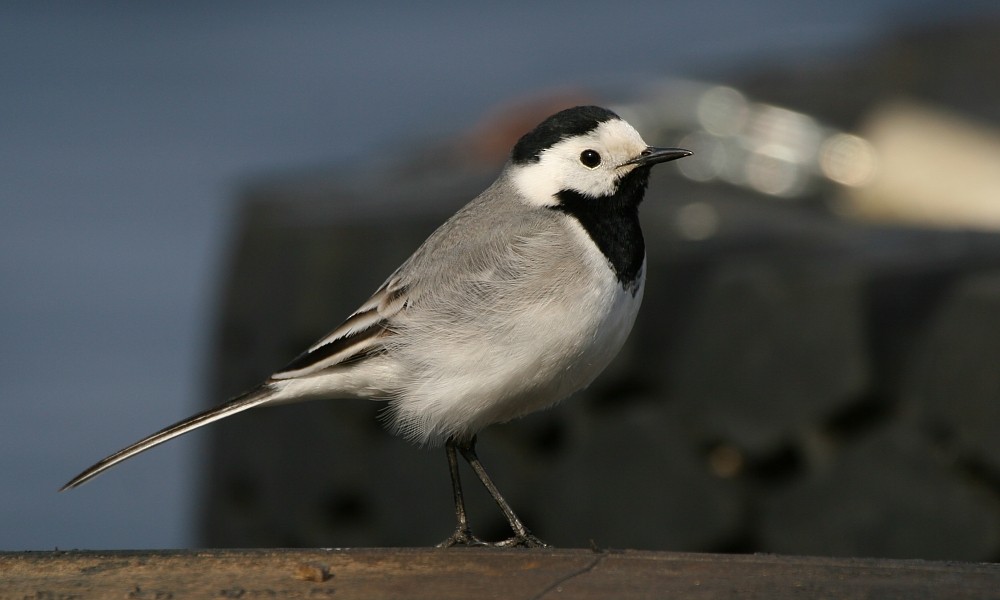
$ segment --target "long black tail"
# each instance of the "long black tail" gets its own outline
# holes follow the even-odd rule
[[[262,404],[271,399],[275,391],[271,384],[264,384],[259,387],[218,406],[199,413],[165,428],[99,461],[70,480],[58,491],[62,491],[79,486],[119,463],[146,450],[205,425]]]

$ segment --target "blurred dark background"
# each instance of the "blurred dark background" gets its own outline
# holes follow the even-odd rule
[[[373,402],[330,402],[253,411],[135,460],[76,492],[55,495],[62,481],[110,451],[256,382],[346,315],[446,216],[492,180],[512,140],[557,107],[593,101],[619,109],[652,143],[692,146],[699,162],[657,174],[643,211],[651,269],[643,311],[624,354],[589,391],[553,410],[483,433],[480,454],[512,504],[540,536],[557,545],[912,557],[1000,560],[1000,341],[1000,239],[995,236],[1000,108],[999,15],[993,3],[875,2],[859,7],[775,1],[733,8],[724,3],[560,4],[483,13],[465,5],[346,7],[329,4],[6,6],[0,9],[3,135],[3,397],[0,534],[3,549],[241,546],[430,545],[451,530],[450,493],[443,452],[415,449],[381,431]],[[487,536],[503,535],[502,519],[470,479],[473,526]]]

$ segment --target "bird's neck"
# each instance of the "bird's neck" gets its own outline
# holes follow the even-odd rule
[[[644,169],[645,173],[631,173],[623,179],[614,194],[598,198],[592,198],[571,190],[560,191],[557,195],[559,203],[551,208],[568,214],[577,220],[609,262],[612,270],[623,287],[635,292],[645,259],[645,246],[638,215],[638,207],[643,198],[648,178],[648,169]]]

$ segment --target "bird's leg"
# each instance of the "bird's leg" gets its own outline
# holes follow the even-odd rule
[[[450,461],[454,456],[454,447],[456,447],[487,489],[507,519],[514,533],[514,537],[494,544],[501,547],[546,547],[545,543],[530,533],[513,511],[489,476],[480,462],[475,450],[476,438],[472,437],[469,441],[454,442],[449,457]]]
[[[459,545],[474,546],[487,544],[474,536],[469,528],[461,485],[458,462],[456,452],[456,444],[452,438],[446,442],[446,450],[450,471],[457,524],[455,531],[449,538],[438,544],[438,547],[449,547]]]

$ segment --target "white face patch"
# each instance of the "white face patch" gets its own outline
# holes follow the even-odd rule
[[[523,199],[536,206],[554,206],[559,202],[555,196],[560,190],[571,190],[592,198],[610,195],[615,191],[619,179],[636,167],[622,164],[638,156],[648,146],[634,128],[623,120],[614,119],[603,123],[587,134],[564,139],[540,153],[538,162],[514,167],[513,180]],[[588,150],[595,152],[600,156],[600,163],[590,167],[581,159],[581,155]],[[588,153],[588,164],[593,164],[593,155]]]

